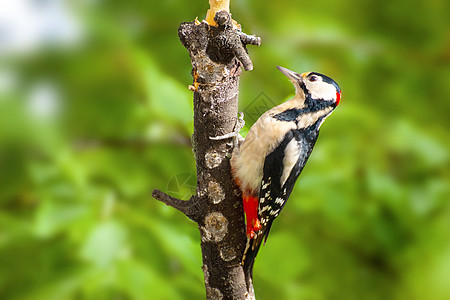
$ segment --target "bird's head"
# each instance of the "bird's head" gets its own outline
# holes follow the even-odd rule
[[[305,99],[309,98],[313,101],[321,100],[328,102],[332,105],[336,106],[339,104],[341,97],[341,91],[338,85],[334,80],[327,76],[319,73],[313,72],[308,72],[300,74],[285,68],[278,66],[277,67],[283,74],[289,78],[294,85],[296,89],[296,93],[301,95]]]

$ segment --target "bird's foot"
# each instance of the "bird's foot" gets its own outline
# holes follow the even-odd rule
[[[255,238],[257,233],[262,227],[260,223],[259,219],[255,219],[257,220],[252,220],[252,222],[247,222],[247,231],[246,233],[248,238],[252,239]]]

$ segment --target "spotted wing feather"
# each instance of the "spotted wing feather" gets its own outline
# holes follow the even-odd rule
[[[288,132],[283,140],[277,148],[271,153],[267,157],[264,164],[263,177],[261,185],[258,212],[258,216],[262,226],[262,232],[266,241],[273,221],[279,215],[292,191],[296,181],[304,167],[311,153],[317,138],[317,133],[310,128],[298,130],[292,130]],[[293,154],[295,157],[294,161],[292,158]]]

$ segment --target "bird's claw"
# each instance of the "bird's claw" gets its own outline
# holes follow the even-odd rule
[[[251,224],[250,221],[247,225],[247,237],[249,237],[251,239],[255,238],[257,233],[262,227],[260,223],[259,219],[255,219],[257,220]]]

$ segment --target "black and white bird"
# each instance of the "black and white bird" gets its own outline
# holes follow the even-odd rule
[[[295,87],[296,93],[295,97],[265,112],[250,129],[244,141],[234,149],[231,160],[232,174],[234,179],[241,189],[246,220],[246,232],[248,240],[243,259],[244,269],[252,272],[254,260],[263,240],[266,241],[273,221],[281,212],[292,191],[296,181],[303,169],[309,157],[317,139],[320,126],[338,105],[341,98],[341,90],[335,81],[325,75],[314,72],[309,72],[300,74],[282,67],[277,68],[289,78]]]

